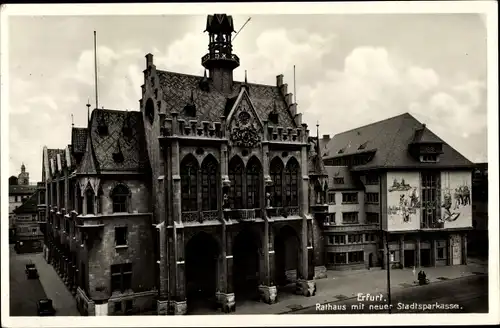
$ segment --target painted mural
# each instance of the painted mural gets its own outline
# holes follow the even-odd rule
[[[392,231],[405,230],[415,230],[420,228],[420,191],[419,174],[411,172],[403,172],[401,173],[387,173],[387,190],[388,230]]]
[[[471,172],[441,172],[441,216],[440,221],[444,224],[444,228],[472,227],[471,183]]]

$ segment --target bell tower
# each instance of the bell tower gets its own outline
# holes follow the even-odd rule
[[[233,70],[240,65],[239,57],[232,53],[232,44],[231,40],[233,31],[235,33],[232,16],[224,14],[215,14],[213,15],[208,15],[207,19],[206,30],[203,32],[208,32],[209,36],[209,40],[208,53],[202,57],[201,63],[209,72],[209,76],[215,88],[222,93],[228,94],[232,91],[233,77]]]

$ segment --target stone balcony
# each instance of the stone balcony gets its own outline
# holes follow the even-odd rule
[[[300,208],[297,206],[290,206],[286,207],[270,207],[266,208],[268,218],[269,217],[280,217],[299,216],[300,214]]]
[[[232,220],[246,222],[252,222],[256,220],[257,218],[261,218],[261,209],[225,209],[224,212],[224,216],[226,220]]]
[[[220,211],[216,210],[211,210],[213,211],[188,211],[182,212],[182,218],[181,218],[183,223],[201,223],[209,221],[219,221],[220,219]]]

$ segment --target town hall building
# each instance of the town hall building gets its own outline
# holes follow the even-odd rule
[[[184,314],[199,306],[215,306],[227,312],[234,310],[239,301],[252,300],[273,303],[277,301],[278,287],[293,284],[295,293],[310,297],[316,293],[315,278],[324,276],[325,270],[320,251],[319,227],[313,213],[324,211],[328,176],[321,160],[316,138],[309,137],[308,126],[304,124],[282,75],[278,75],[274,85],[255,84],[233,79],[233,72],[240,64],[240,58],[233,52],[231,38],[234,29],[232,17],[224,14],[207,16],[208,53],[200,59],[206,73],[202,77],[166,71],[155,66],[152,53],[147,55],[139,111],[94,109],[89,117],[88,127],[73,127],[70,144],[62,149],[43,148],[43,199],[39,203],[40,225],[45,234],[44,256],[56,269],[76,298],[82,315],[120,315],[155,310],[159,314]]]

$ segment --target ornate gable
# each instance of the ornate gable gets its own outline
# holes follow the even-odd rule
[[[253,105],[245,88],[242,88],[227,118],[230,140],[234,146],[246,148],[253,148],[258,146],[261,142],[263,130],[263,125]]]

